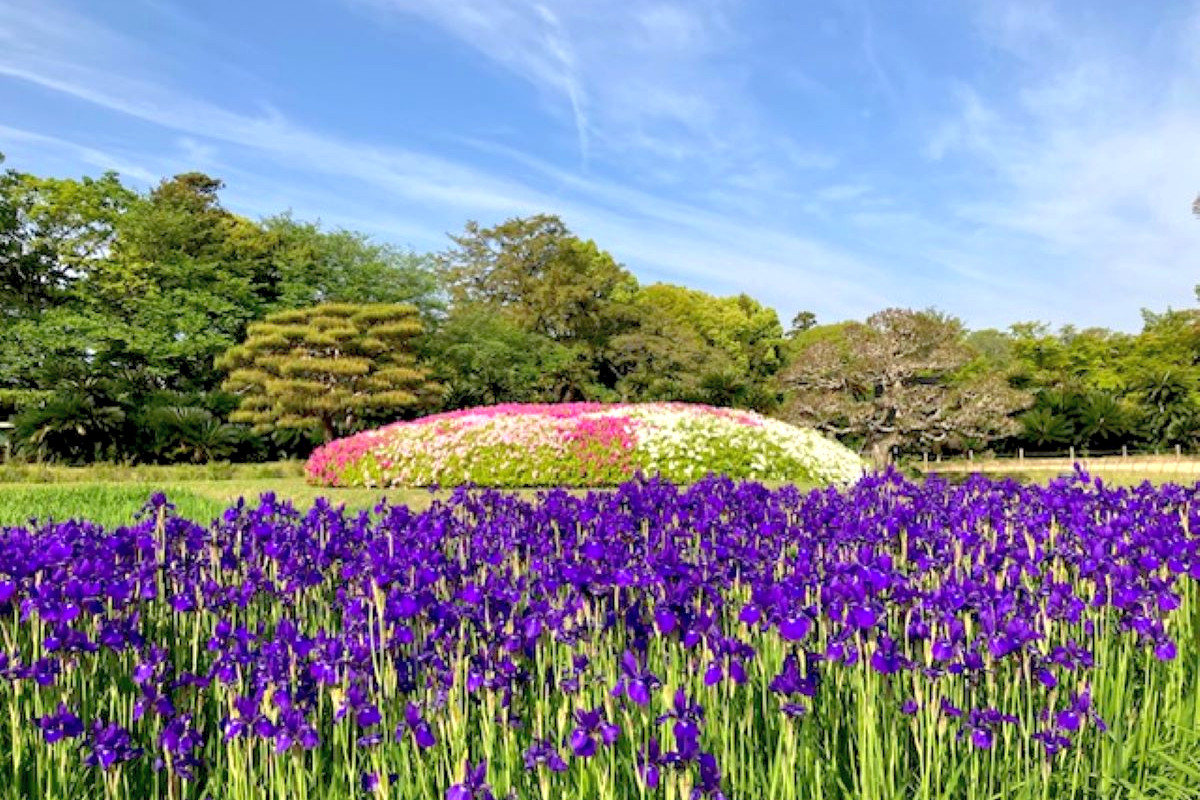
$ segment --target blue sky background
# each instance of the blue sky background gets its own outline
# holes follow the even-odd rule
[[[742,0],[238,0],[0,0],[0,147],[11,168],[72,177],[113,168],[143,187],[173,173],[198,169],[225,179],[227,206],[255,217],[284,210],[420,249],[441,249],[468,218],[485,223],[549,210],[611,252],[645,281],[666,280],[725,294],[744,291],[777,308],[784,319],[804,308],[824,321],[860,317],[887,306],[936,306],[979,328],[1029,320],[1137,329],[1140,309],[1193,304],[1200,226],[1189,207],[1200,186],[1200,2],[1105,0]]]

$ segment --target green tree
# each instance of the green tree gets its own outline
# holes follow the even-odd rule
[[[70,431],[70,420],[92,408],[120,410],[122,431],[102,448],[104,456],[138,460],[197,459],[231,452],[242,457],[258,453],[256,442],[228,424],[215,359],[245,338],[247,325],[271,312],[329,301],[415,302],[427,320],[437,320],[441,297],[431,258],[376,244],[351,231],[329,231],[282,216],[259,223],[229,212],[220,202],[221,181],[196,172],[165,180],[144,195],[130,190],[113,174],[78,180],[36,177],[9,170],[0,175],[0,376],[0,414],[6,416],[33,409],[43,414],[40,450],[48,457],[83,459],[96,447],[62,448],[49,425],[56,414]],[[276,431],[271,440],[288,452],[303,453],[307,437]]]
[[[122,217],[111,256],[96,263],[87,287],[86,306],[95,315],[117,318],[115,347],[95,348],[104,361],[148,370],[177,389],[189,390],[214,387],[219,379],[212,366],[215,357],[242,339],[249,322],[262,317],[280,297],[273,242],[258,225],[224,209],[217,199],[222,182],[198,173],[188,173],[163,182]]]
[[[1147,441],[1157,446],[1180,444],[1191,445],[1200,435],[1200,314],[1200,310],[1168,310],[1160,314],[1144,312],[1143,331],[1135,338],[1123,365],[1130,397],[1140,411],[1144,435]]]
[[[589,368],[586,357],[578,348],[556,342],[540,334],[525,330],[506,317],[481,308],[455,313],[426,341],[425,354],[434,376],[444,388],[442,399],[445,406],[451,408],[523,402],[557,402],[571,396],[577,387],[587,383]]]
[[[678,400],[767,410],[776,404],[774,376],[782,364],[784,334],[776,313],[745,295],[721,298],[698,290],[661,283],[641,288],[635,297],[636,324],[610,340],[608,355],[620,377],[616,388],[621,397],[631,400]]]
[[[619,377],[616,387],[620,400],[627,402],[652,401],[683,401],[696,400],[702,396],[705,376],[710,373],[722,374],[732,369],[732,364],[727,355],[707,344],[695,327],[671,315],[655,313],[651,308],[641,305],[638,325],[612,338],[608,348],[608,356]]]
[[[795,361],[781,375],[789,393],[783,413],[789,419],[853,441],[882,461],[893,447],[909,450],[982,446],[1015,434],[1021,429],[1013,416],[1031,403],[1029,395],[1012,388],[1002,376],[972,374],[969,368],[978,354],[967,345],[961,322],[936,312],[890,309],[870,316],[865,323],[848,323],[826,333],[816,327],[805,334]]]
[[[21,453],[43,460],[58,460],[77,463],[119,456],[122,442],[126,435],[126,415],[124,409],[101,393],[75,388],[66,388],[35,404],[28,406],[15,417],[14,439]]]
[[[195,463],[228,459],[238,453],[247,440],[245,429],[223,421],[208,409],[192,405],[152,405],[142,411],[141,425],[153,438],[149,448],[159,460],[171,462],[184,461]]]
[[[8,325],[18,315],[41,312],[63,288],[68,278],[66,271],[57,263],[51,246],[33,236],[28,222],[29,204],[28,193],[24,190],[27,177],[12,170],[5,170],[0,176],[0,314]],[[0,165],[4,158],[0,154]]]
[[[44,178],[8,170],[0,174],[0,312],[10,317],[22,311],[40,312],[65,301],[70,287],[88,278],[91,265],[106,254],[114,242],[117,222],[136,199],[136,194],[121,184],[115,173],[106,173],[99,179],[85,178],[80,180]]]
[[[1022,438],[1032,443],[1039,448],[1051,448],[1067,445],[1074,441],[1074,429],[1070,419],[1049,407],[1040,405],[1031,409],[1021,416]]]
[[[250,423],[260,433],[282,428],[317,428],[325,440],[401,414],[418,406],[434,389],[417,363],[411,341],[423,332],[416,307],[410,305],[374,304],[324,304],[311,308],[277,312],[250,326],[247,340],[222,356],[217,365],[230,373],[224,388],[239,395],[240,407],[231,417],[234,421]]]
[[[163,182],[145,197],[134,196],[111,175],[97,181],[26,180],[26,219],[31,239],[40,243],[66,278],[58,281],[40,313],[20,315],[0,333],[0,355],[7,367],[5,379],[11,386],[46,387],[49,370],[65,363],[98,376],[129,370],[141,372],[162,388],[169,386],[186,391],[213,389],[220,380],[213,368],[213,358],[242,339],[248,321],[261,317],[277,296],[272,242],[256,224],[227,212],[217,201],[218,180],[189,173]]]
[[[781,351],[785,335],[776,312],[744,294],[731,297],[717,297],[699,290],[659,283],[642,288],[635,297],[638,308],[646,314],[669,319],[694,331],[706,347],[719,351],[732,369],[747,376],[762,377],[775,374],[782,366]]]
[[[816,314],[810,311],[804,310],[794,315],[787,336],[793,338],[802,333],[811,329],[817,325],[817,319]]]
[[[1142,332],[1130,334],[1098,328],[1079,330],[1067,325],[1055,334],[1043,326],[1028,324],[1013,326],[1010,342],[1013,381],[1035,393],[1037,402],[1025,420],[1026,430],[1017,442],[1036,447],[1073,445],[1114,449],[1122,445],[1157,447],[1191,443],[1200,437],[1200,370],[1200,313],[1195,310],[1170,310],[1161,314],[1145,312]]]
[[[512,219],[488,229],[469,221],[463,234],[451,237],[455,246],[438,256],[439,272],[451,301],[452,314],[483,310],[504,316],[522,330],[538,334],[571,349],[583,370],[572,370],[564,399],[600,399],[611,396],[618,377],[605,351],[610,339],[635,324],[632,302],[638,286],[633,276],[593,242],[579,239],[555,216],[541,215],[533,217]]]
[[[481,228],[476,222],[468,222],[464,234],[450,237],[456,246],[438,256],[440,269],[452,302],[458,307],[481,305],[502,311],[524,329],[540,333],[556,341],[577,341],[597,346],[623,324],[620,306],[629,302],[637,288],[636,279],[593,242],[578,239],[557,216],[541,215],[527,218],[514,218],[492,228]]]
[[[296,220],[286,213],[263,221],[264,232],[272,241],[279,284],[279,295],[273,306],[279,309],[306,307],[326,302],[367,303],[410,303],[417,306],[427,320],[434,318],[442,309],[444,304],[432,256],[373,242],[364,234],[346,230],[324,230],[317,224]]]

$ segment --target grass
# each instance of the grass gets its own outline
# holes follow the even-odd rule
[[[153,465],[136,465],[101,463],[80,467],[51,464],[8,463],[0,465],[0,484],[132,483],[136,484],[245,481],[273,479],[302,479],[304,475],[304,461],[296,461],[237,464],[228,462],[214,462],[205,464]]]
[[[304,480],[302,462],[280,462],[269,464],[242,465],[226,464],[163,466],[129,466],[104,464],[87,467],[64,467],[44,465],[0,465],[0,525],[21,525],[33,518],[62,520],[82,517],[108,526],[130,523],[152,494],[163,490],[186,518],[208,521],[241,497],[253,500],[270,491],[302,508],[311,506],[317,497],[325,497],[352,510],[370,509],[384,497],[394,504],[404,504],[419,508],[427,507],[434,495],[427,490],[333,489],[308,485]]]
[[[24,524],[34,519],[47,520],[86,519],[107,526],[115,526],[132,522],[136,513],[143,507],[155,489],[149,486],[97,484],[77,484],[66,486],[40,484],[28,485],[0,485],[0,525],[13,526]],[[220,514],[224,503],[185,490],[172,490],[168,494],[182,516],[196,520],[208,520]]]
[[[176,506],[181,516],[198,521],[209,521],[242,497],[252,501],[269,491],[301,508],[309,508],[317,497],[327,497],[336,505],[344,505],[351,510],[368,510],[384,498],[393,504],[405,504],[419,509],[427,507],[435,495],[425,490],[327,489],[308,485],[300,478],[233,481],[200,481],[161,483],[0,484],[0,525],[16,525],[28,522],[31,518],[63,520],[71,518],[83,518],[109,526],[129,524],[154,492],[163,491]]]

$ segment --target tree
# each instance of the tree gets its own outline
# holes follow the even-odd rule
[[[120,338],[115,347],[96,348],[99,360],[146,370],[159,376],[161,385],[187,391],[216,385],[220,380],[213,369],[214,358],[243,339],[249,321],[261,318],[279,299],[278,270],[275,263],[275,242],[255,223],[223,209],[217,195],[223,183],[201,173],[187,173],[162,182],[122,217],[110,256],[94,264],[84,300],[90,313],[113,318]]]
[[[1009,386],[1001,375],[970,375],[967,369],[977,355],[965,342],[963,326],[957,320],[933,311],[888,310],[874,314],[863,323],[847,323],[826,333],[815,327],[803,336],[795,361],[781,375],[788,394],[783,414],[790,420],[851,441],[880,458],[896,447],[906,449],[980,446],[1017,433],[1021,428],[1012,416],[1029,405],[1030,396]]]
[[[14,420],[14,438],[20,451],[41,459],[60,460],[76,463],[118,456],[125,433],[126,416],[124,410],[103,395],[71,388],[67,388],[38,403],[26,407]]]
[[[791,326],[787,334],[789,338],[793,338],[802,333],[816,326],[817,320],[815,313],[805,310],[797,313],[792,320]]]
[[[215,357],[242,339],[248,322],[262,316],[278,295],[272,242],[257,224],[224,210],[217,199],[220,181],[193,172],[163,182],[146,196],[136,196],[110,175],[95,181],[24,179],[23,218],[30,242],[39,242],[61,277],[46,280],[39,311],[18,315],[0,333],[0,355],[7,368],[3,379],[13,386],[46,387],[46,372],[59,364],[72,363],[79,371],[101,376],[132,369],[145,375],[160,388],[171,387],[182,391],[211,390],[220,381],[212,366]]]
[[[1022,438],[1039,447],[1052,447],[1070,444],[1074,441],[1073,426],[1068,418],[1045,406],[1038,406],[1031,409],[1021,416]]]
[[[250,326],[246,342],[229,350],[218,362],[218,367],[230,373],[224,388],[239,395],[240,406],[230,419],[251,424],[260,433],[282,428],[318,428],[325,440],[398,415],[419,405],[433,390],[416,360],[411,343],[423,330],[415,306],[400,304],[324,304],[311,308],[277,312]]]
[[[9,324],[16,315],[41,311],[51,302],[52,295],[60,291],[67,275],[54,258],[54,253],[47,243],[38,241],[32,234],[26,221],[28,212],[28,195],[23,190],[26,177],[12,170],[5,170],[0,176],[0,314]],[[0,154],[0,165],[4,158]]]
[[[431,258],[373,243],[351,231],[329,231],[282,216],[259,223],[232,213],[220,203],[221,180],[197,172],[178,175],[141,194],[124,186],[115,174],[79,179],[44,178],[8,170],[0,174],[0,408],[3,417],[40,409],[63,421],[62,431],[71,431],[71,419],[84,419],[91,407],[121,411],[121,431],[101,447],[68,447],[67,437],[54,434],[51,416],[37,426],[45,432],[36,451],[55,458],[86,459],[102,451],[104,456],[140,461],[259,455],[264,441],[228,424],[215,359],[245,339],[248,324],[272,312],[330,302],[413,302],[429,322],[439,318],[442,298]],[[310,439],[276,432],[271,441],[290,452],[303,453]]]
[[[264,233],[271,239],[279,283],[279,295],[273,305],[278,309],[300,308],[327,302],[365,303],[410,303],[417,306],[427,321],[437,315],[444,305],[432,256],[372,242],[363,234],[342,229],[324,230],[317,224],[295,220],[289,215],[280,215],[264,220]]]
[[[1200,434],[1200,335],[1200,310],[1169,310],[1160,314],[1144,312],[1143,330],[1134,338],[1122,365],[1130,398],[1141,412],[1143,431],[1146,440],[1156,446],[1192,443]]]
[[[538,334],[573,350],[584,370],[573,370],[563,400],[602,399],[611,395],[618,377],[605,351],[611,338],[637,324],[632,304],[637,288],[636,279],[595,243],[578,238],[556,216],[541,215],[527,218],[514,218],[489,229],[468,221],[464,234],[451,237],[455,246],[438,256],[438,270],[451,300],[451,315],[484,311],[503,316],[524,331]]]
[[[507,403],[534,402],[548,403],[561,401],[575,393],[578,386],[588,380],[589,366],[578,348],[553,341],[542,335],[522,329],[509,319],[481,308],[455,313],[426,341],[424,353],[433,370],[433,375],[444,388],[442,401],[447,408],[456,408]]]
[[[619,398],[625,402],[652,401],[681,401],[696,400],[701,396],[704,377],[709,371],[724,372],[732,368],[728,356],[707,344],[694,327],[669,314],[659,314],[647,306],[642,306],[638,326],[611,338],[608,349],[608,357],[619,376],[616,388]]]
[[[487,230],[469,221],[464,234],[451,237],[456,246],[438,256],[440,270],[453,303],[458,307],[483,305],[503,312],[524,329],[540,333],[556,341],[578,341],[598,345],[622,323],[617,306],[630,301],[638,286],[633,276],[593,242],[578,239],[557,216],[543,215],[512,219]]]
[[[641,288],[636,297],[637,307],[647,315],[669,319],[695,333],[706,347],[719,351],[733,369],[749,376],[762,377],[772,375],[782,366],[780,352],[783,343],[784,333],[776,312],[744,294],[730,297],[717,297],[702,291],[674,285],[658,283]]]
[[[140,421],[153,438],[151,449],[159,460],[201,463],[213,460],[227,459],[236,454],[246,438],[246,429],[222,421],[209,410],[191,405],[153,405],[146,409]]]
[[[8,170],[0,174],[0,312],[9,317],[23,311],[38,313],[62,301],[71,287],[88,276],[90,264],[107,253],[112,245],[118,220],[136,199],[136,194],[121,184],[115,173],[106,173],[98,179],[84,178],[80,180],[44,178]]]
[[[775,312],[745,295],[721,298],[698,290],[661,283],[640,288],[633,303],[638,323],[610,340],[608,356],[620,376],[616,389],[626,399],[678,400],[767,410],[775,405],[776,393],[773,377],[782,364],[783,331]]]

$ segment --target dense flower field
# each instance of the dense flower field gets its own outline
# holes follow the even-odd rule
[[[496,487],[557,486],[612,486],[641,473],[688,484],[712,473],[743,479],[818,484],[852,482],[862,474],[863,464],[851,451],[811,430],[798,428],[751,412],[680,403],[627,404],[494,405],[446,413],[394,424],[335,441],[315,451],[306,468],[311,481],[330,486],[456,486],[466,483]]]
[[[1110,489],[1081,475],[1040,488],[975,479],[961,486],[910,483],[888,474],[809,493],[713,478],[684,489],[653,479],[582,497],[554,489],[531,501],[492,491],[460,490],[421,513],[394,506],[350,517],[324,503],[303,514],[267,495],[256,505],[237,505],[207,527],[174,517],[160,495],[141,524],[112,531],[79,521],[0,531],[0,798],[70,798],[599,798],[1007,798],[1190,797],[1200,783],[1200,634],[1196,585],[1200,566],[1200,489]]]

